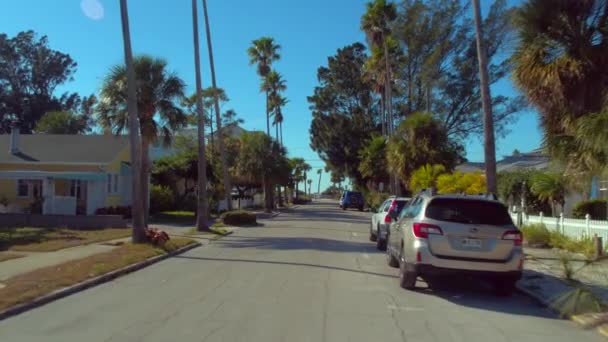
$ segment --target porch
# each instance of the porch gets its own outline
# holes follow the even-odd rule
[[[62,172],[40,171],[0,171],[0,180],[9,181],[13,187],[15,195],[13,198],[8,198],[8,203],[5,204],[4,212],[11,213],[24,213],[50,215],[93,215],[97,209],[105,206],[106,196],[107,173],[101,172]]]

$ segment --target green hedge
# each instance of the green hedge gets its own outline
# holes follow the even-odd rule
[[[173,209],[174,205],[174,195],[171,189],[167,187],[159,185],[152,185],[150,188],[150,213],[157,213],[163,211],[167,211]]]
[[[229,225],[233,225],[237,226],[244,225],[252,225],[257,224],[256,215],[247,211],[238,210],[226,212],[221,215],[221,218],[224,224]]]
[[[591,219],[598,220],[605,220],[607,216],[607,201],[602,199],[593,199],[595,200],[582,201],[577,203],[573,209],[573,214],[574,218],[584,219],[587,213],[591,215]]]
[[[541,247],[549,247],[551,244],[551,233],[544,224],[528,224],[520,228],[523,234],[525,240],[530,246]]]

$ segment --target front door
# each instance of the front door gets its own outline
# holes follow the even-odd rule
[[[70,194],[72,197],[76,197],[76,215],[87,215],[87,182],[80,180],[72,180]]]

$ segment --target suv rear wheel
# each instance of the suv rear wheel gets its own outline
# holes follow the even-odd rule
[[[395,268],[399,266],[399,261],[393,256],[391,250],[390,252],[390,248],[387,248],[386,254],[387,262],[388,265]],[[390,237],[387,237],[387,241],[388,239]]]
[[[376,231],[376,245],[377,249],[382,251],[386,250],[387,245],[386,244],[386,239],[382,239],[380,233],[380,228],[378,227]]]
[[[373,242],[373,241],[377,241],[378,235],[374,235],[373,232],[373,227],[370,222],[369,236],[369,240]]]
[[[408,271],[407,262],[400,256],[400,267],[399,274],[400,286],[405,289],[410,290],[415,289],[417,278],[417,272]]]

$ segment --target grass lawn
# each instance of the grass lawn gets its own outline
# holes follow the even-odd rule
[[[23,255],[17,254],[5,252],[1,252],[3,253],[0,253],[0,262],[13,259],[19,258],[25,256]]]
[[[93,243],[127,237],[131,235],[131,229],[113,229],[87,230],[56,229],[38,228],[29,228],[0,228],[0,250],[43,252],[54,251],[60,249]]]
[[[158,213],[154,214],[151,218],[151,222],[156,223],[168,223],[183,224],[187,225],[191,224],[195,224],[196,220],[195,212],[191,211],[165,211]],[[216,214],[211,213],[208,218],[217,218]]]
[[[86,280],[127,266],[160,255],[173,251],[181,247],[194,243],[193,239],[177,238],[169,241],[162,249],[148,244],[126,244],[111,251],[94,255],[81,259],[68,262],[54,266],[43,268],[27,273],[12,277],[2,283],[6,286],[0,290],[0,311],[19,304],[24,303],[62,288],[82,282]]]

